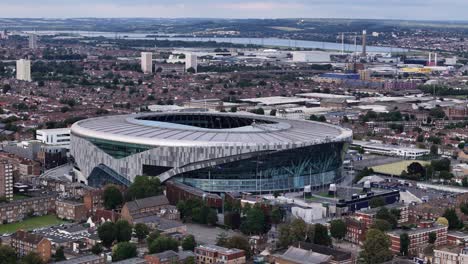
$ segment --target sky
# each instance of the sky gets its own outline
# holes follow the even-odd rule
[[[366,18],[389,19],[434,20],[467,20],[468,0],[0,0],[0,17],[43,18],[98,17],[140,17],[163,18],[180,18],[184,17],[203,18]]]

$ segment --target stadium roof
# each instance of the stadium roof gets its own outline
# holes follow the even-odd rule
[[[351,130],[324,123],[308,121],[282,119],[274,117],[248,114],[234,113],[185,112],[183,113],[158,113],[110,116],[95,118],[79,121],[72,126],[71,130],[73,135],[84,137],[152,146],[184,146],[213,145],[250,145],[267,144],[282,145],[295,144],[310,145],[338,141],[350,141],[352,137]]]

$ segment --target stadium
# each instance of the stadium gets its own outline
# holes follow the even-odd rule
[[[188,112],[157,113],[110,116],[87,119],[75,123],[71,129],[71,152],[75,165],[75,171],[80,181],[94,187],[99,187],[107,183],[114,183],[128,186],[137,175],[158,176],[163,183],[168,180],[175,181],[209,192],[219,193],[228,192],[265,192],[303,189],[306,185],[319,186],[339,181],[341,176],[342,164],[345,151],[352,138],[352,131],[328,124],[299,120],[289,120],[268,116],[234,113]]]

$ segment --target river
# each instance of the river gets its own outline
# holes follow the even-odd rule
[[[341,50],[341,43],[301,40],[274,38],[251,38],[229,37],[174,37],[170,35],[166,37],[158,37],[157,40],[169,40],[192,41],[200,41],[204,42],[211,41],[239,44],[248,44],[261,45],[273,47],[309,48],[315,49],[334,50]],[[150,35],[161,35],[156,33],[138,33],[108,32],[86,31],[36,31],[36,34],[42,35],[72,34],[77,36],[90,37],[122,38],[133,39],[155,39],[147,36]],[[407,49],[392,47],[371,46],[367,46],[367,52],[383,52],[387,53],[392,52],[407,52]],[[348,52],[361,51],[362,45],[346,44],[344,46],[344,50]]]

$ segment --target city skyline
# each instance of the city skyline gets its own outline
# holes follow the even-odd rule
[[[164,0],[151,1],[147,0],[137,0],[133,1],[125,0],[68,1],[48,0],[35,1],[27,0],[20,3],[10,0],[4,0],[0,5],[2,11],[2,17],[35,18],[102,17],[127,17],[180,18],[186,17],[201,18],[352,18],[422,20],[466,20],[465,11],[468,6],[467,1],[457,0],[444,1],[440,0],[430,0],[426,1],[418,0],[405,1],[401,0],[383,1],[359,0],[350,2],[339,0],[326,1],[322,0],[265,1],[227,0],[220,1],[208,0],[197,1],[179,0],[172,1]]]

